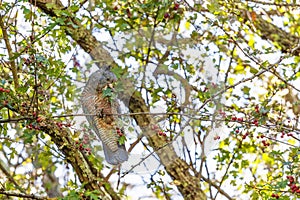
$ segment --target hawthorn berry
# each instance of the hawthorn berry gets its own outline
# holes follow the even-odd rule
[[[285,178],[289,179],[289,182],[292,183],[294,182],[294,177],[292,176],[288,176]]]
[[[178,9],[180,5],[177,3],[175,3],[174,6],[174,10],[178,10]]]
[[[214,137],[214,140],[216,140],[220,139],[220,135],[219,137],[218,135]]]
[[[293,133],[289,133],[286,135],[292,137],[293,135]]]
[[[71,127],[71,123],[68,123],[64,126],[68,127]]]
[[[165,17],[166,19],[170,17],[170,14],[169,13],[165,13],[164,15],[164,19]]]
[[[253,122],[254,125],[257,126],[258,126],[258,120],[256,118]]]
[[[43,118],[39,117],[36,119],[36,123],[37,121],[38,123],[42,121],[42,119]]]
[[[278,194],[274,194],[274,193],[270,196],[275,198],[278,199],[279,199],[279,195]]]
[[[259,112],[259,106],[257,104],[255,107],[255,110],[258,114]]]

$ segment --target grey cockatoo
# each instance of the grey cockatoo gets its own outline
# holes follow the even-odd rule
[[[107,88],[112,88],[112,83],[117,80],[116,76],[111,72],[109,67],[104,67],[99,70],[91,74],[87,83],[82,93],[81,100],[83,111],[86,114],[91,114],[96,116],[86,116],[87,119],[91,127],[98,137],[102,142],[106,161],[110,164],[116,165],[128,160],[128,154],[124,144],[119,144],[119,138],[122,133],[120,131],[120,127],[118,127],[117,122],[118,117],[114,115],[108,115],[114,113],[119,113],[120,109],[119,105],[116,99],[112,98],[109,94],[114,91]],[[107,96],[107,89],[109,90]]]

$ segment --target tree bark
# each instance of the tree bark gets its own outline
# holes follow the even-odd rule
[[[300,42],[300,38],[290,33],[263,19],[262,15],[254,13],[249,13],[249,11],[244,10],[244,14],[243,18],[245,19],[251,23],[250,27],[253,31],[254,32],[261,36],[262,39],[268,40],[272,42],[277,44],[283,53],[290,53],[296,56],[300,56],[300,47],[299,49]]]
[[[56,124],[51,120],[45,120],[40,123],[41,130],[48,134],[59,149],[65,155],[66,159],[72,166],[80,180],[84,185],[85,188],[90,191],[95,191],[99,192],[99,195],[104,199],[108,199],[119,200],[121,199],[115,191],[110,187],[104,185],[106,181],[104,176],[96,169],[92,165],[80,150],[76,146],[75,142],[69,137],[70,134],[67,128],[58,128]]]

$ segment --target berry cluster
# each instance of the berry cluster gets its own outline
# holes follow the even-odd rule
[[[300,187],[295,184],[295,181],[293,176],[289,176],[285,177],[289,180],[289,184],[288,185],[290,188],[292,193],[295,193],[300,194]]]
[[[274,193],[270,196],[277,199],[279,199],[279,195]]]
[[[77,59],[74,55],[72,58],[73,62],[73,67],[76,68],[80,67],[79,59],[78,61]]]
[[[247,138],[246,137],[250,135],[249,131],[248,133],[247,131],[242,137],[243,140]]]
[[[174,18],[174,13],[177,12],[178,12],[179,14],[183,12],[179,10],[183,10],[178,8],[180,8],[180,4],[178,3],[174,3],[170,8],[168,13],[167,11],[164,15],[165,20],[166,19],[170,18],[170,19]]]
[[[34,130],[41,130],[41,126],[38,124],[44,119],[41,117],[37,117],[35,122],[31,123],[27,125],[26,126],[27,129]],[[36,112],[34,112],[32,113],[33,117],[36,117]]]
[[[0,88],[0,92],[9,93],[11,91],[9,89],[5,89],[1,87]]]
[[[270,143],[265,140],[262,140],[262,143],[265,147],[270,146]]]
[[[85,146],[81,141],[81,143],[78,141],[75,142],[78,149],[83,152],[89,154],[87,155],[91,155],[91,148],[85,147]]]
[[[117,133],[120,137],[124,135],[123,131],[119,128],[117,126],[116,131]]]
[[[71,127],[71,124],[69,123],[64,124],[60,122],[56,122],[56,125],[61,129],[64,127]],[[38,117],[38,119],[39,119],[39,118]]]
[[[231,120],[234,121],[241,122],[245,121],[244,120],[242,117],[238,118],[236,116],[232,116]]]
[[[29,125],[26,125],[26,128],[30,130],[40,130],[40,126],[38,124],[34,123],[30,123]]]
[[[219,140],[220,138],[219,134],[218,136],[217,134],[214,138],[214,140]]]
[[[153,130],[160,136],[162,136],[166,137],[167,136],[166,133],[165,133],[159,128],[160,127],[156,125],[152,125],[151,128]]]
[[[220,114],[222,118],[226,118],[226,113],[224,111],[220,110],[219,109],[219,114]]]
[[[90,140],[88,135],[86,133],[81,140],[80,138],[80,141],[76,141],[75,143],[77,148],[78,149],[83,152],[88,154],[89,156],[91,153],[91,148],[86,147],[86,146],[89,142]]]
[[[282,132],[280,137],[283,138],[284,138],[285,135],[292,137],[293,137],[293,133],[285,133],[284,131]]]
[[[241,117],[237,118],[239,117],[233,116],[232,115],[231,121],[233,121],[240,122],[240,123],[244,122],[244,119]],[[256,119],[254,119],[251,123],[255,125],[256,126],[260,125],[259,124],[258,120]]]

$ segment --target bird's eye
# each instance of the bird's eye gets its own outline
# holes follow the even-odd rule
[[[107,77],[106,81],[110,81],[109,77],[108,79]]]

